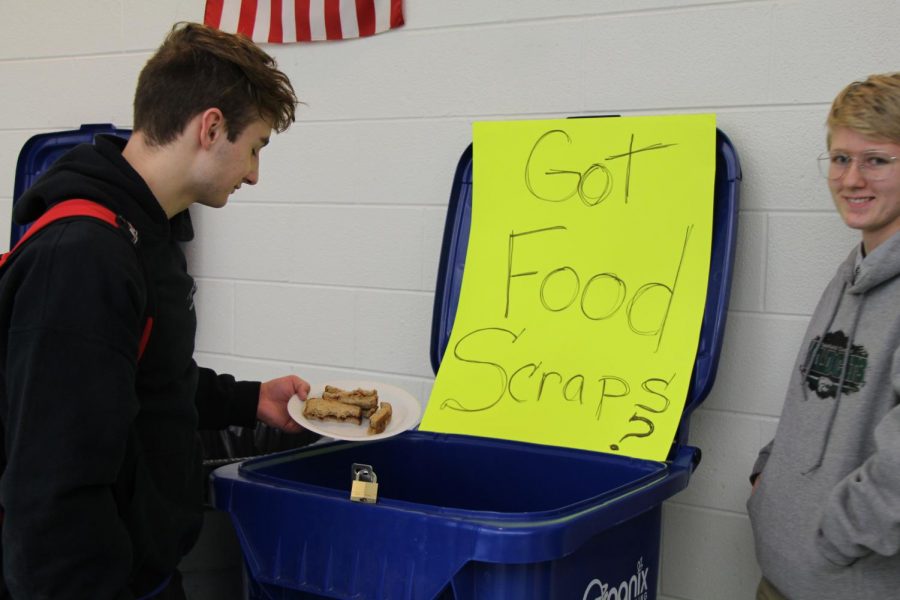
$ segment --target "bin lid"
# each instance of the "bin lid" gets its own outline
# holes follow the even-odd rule
[[[674,440],[676,445],[686,445],[690,413],[705,399],[714,383],[724,331],[731,284],[735,249],[740,185],[742,176],[738,155],[730,140],[722,131],[717,129],[716,142],[716,167],[714,189],[713,231],[707,294],[698,347],[690,384],[679,428]],[[459,301],[472,215],[472,182],[473,148],[471,143],[463,152],[458,162],[451,189],[438,270],[432,324],[430,351],[432,368],[437,372],[448,343]]]
[[[14,182],[13,207],[19,198],[35,181],[43,173],[64,153],[82,143],[92,143],[95,136],[99,134],[111,134],[126,138],[132,134],[130,130],[117,128],[111,124],[82,124],[79,129],[45,133],[33,136],[23,145],[18,157]],[[10,248],[14,245],[28,229],[28,225],[11,223]]]

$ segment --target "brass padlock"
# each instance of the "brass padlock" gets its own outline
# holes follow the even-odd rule
[[[354,463],[351,468],[352,481],[351,485],[350,500],[359,502],[372,503],[376,502],[378,488],[377,477],[372,467],[369,465]]]

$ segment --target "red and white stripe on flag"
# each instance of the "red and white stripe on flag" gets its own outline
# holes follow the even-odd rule
[[[336,40],[371,36],[403,25],[402,0],[206,0],[204,24],[231,33],[240,33],[259,43],[285,43],[326,40]]]

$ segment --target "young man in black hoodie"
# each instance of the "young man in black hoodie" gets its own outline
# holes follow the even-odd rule
[[[176,565],[195,542],[201,527],[203,487],[198,429],[219,429],[232,425],[252,426],[258,420],[288,432],[300,432],[285,408],[292,394],[305,398],[310,386],[296,375],[263,382],[242,382],[197,366],[193,359],[196,322],[193,299],[195,285],[177,242],[192,238],[187,208],[194,203],[221,208],[234,190],[258,180],[259,154],[274,130],[282,133],[293,121],[297,100],[288,78],[277,69],[273,59],[248,40],[194,24],[177,25],[141,72],[135,98],[134,133],[128,141],[100,136],[93,144],[79,146],[58,160],[17,203],[13,218],[22,224],[33,221],[55,204],[74,198],[93,200],[118,214],[119,227],[84,218],[60,221],[42,230],[17,252],[0,280],[0,416],[3,440],[0,446],[3,577],[12,599],[184,598]],[[147,323],[152,324],[147,345],[138,353]]]

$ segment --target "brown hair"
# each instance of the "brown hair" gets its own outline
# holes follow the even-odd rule
[[[246,37],[230,34],[195,23],[178,23],[172,29],[158,50],[147,62],[140,74],[134,99],[134,130],[143,132],[150,144],[164,145],[176,139],[193,117],[209,108],[220,108],[225,119],[229,141],[233,142],[250,123],[260,117],[268,121],[277,132],[283,132],[294,122],[297,99],[288,77],[276,67],[276,61]]]
[[[857,81],[850,84],[839,93],[833,102],[827,119],[828,135],[828,143],[830,148],[831,134],[838,126],[854,130],[865,136],[900,143],[900,72],[871,75],[863,81]]]

